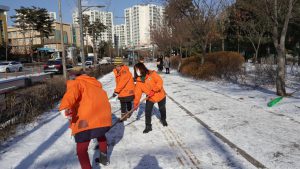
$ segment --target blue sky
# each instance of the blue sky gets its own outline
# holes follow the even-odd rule
[[[140,3],[146,2],[148,0],[82,0],[83,5],[103,5],[107,6],[101,10],[113,12],[115,17],[116,16],[124,16],[124,9]],[[33,6],[42,7],[47,9],[49,11],[57,12],[57,18],[58,16],[58,0],[0,0],[0,5],[5,5],[10,7],[10,10],[8,14],[10,16],[14,15],[15,13],[14,9],[18,8],[21,6],[26,6],[24,7]],[[63,21],[69,23],[73,22],[72,21],[72,11],[76,8],[77,4],[77,0],[62,0]],[[115,18],[114,20],[114,24],[119,24],[124,22],[123,19],[119,19]],[[9,20],[9,25],[13,24],[12,23],[10,19]]]

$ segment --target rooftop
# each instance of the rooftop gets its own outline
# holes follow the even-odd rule
[[[8,6],[0,5],[0,11],[9,11],[9,7]]]

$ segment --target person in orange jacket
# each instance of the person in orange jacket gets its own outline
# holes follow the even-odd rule
[[[122,61],[122,58],[118,57],[116,57],[114,62],[115,68],[113,71],[115,76],[116,87],[115,89],[112,97],[114,97],[118,96],[119,101],[120,99],[121,109],[121,116],[123,117],[126,113],[132,109],[132,102],[134,99],[134,84],[133,77],[130,71],[129,70],[128,66],[124,65]],[[123,120],[126,120],[126,116],[125,119]]]
[[[135,89],[134,109],[136,110],[138,107],[142,94],[144,93],[146,94],[148,98],[146,102],[145,115],[145,121],[146,125],[145,129],[142,133],[147,133],[151,131],[152,131],[152,126],[151,122],[152,110],[155,103],[158,103],[159,109],[161,115],[161,119],[160,120],[163,126],[167,126],[168,125],[166,121],[166,95],[165,91],[163,87],[163,81],[161,77],[155,72],[157,71],[150,70],[149,71],[143,63],[137,63],[134,67],[134,72],[137,77],[137,79]]]
[[[72,135],[74,136],[77,148],[77,153],[80,164],[83,169],[92,169],[90,162],[88,152],[87,152],[90,140],[96,138],[99,143],[100,156],[99,160],[104,166],[109,164],[107,157],[107,143],[106,139],[105,134],[110,128],[112,124],[111,106],[108,99],[107,93],[103,90],[102,85],[98,80],[85,74],[82,72],[76,74],[76,78],[73,80],[67,80],[67,89],[64,95],[59,108],[60,112],[70,120],[70,127],[72,131]]]

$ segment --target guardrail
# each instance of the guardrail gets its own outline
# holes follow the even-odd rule
[[[7,94],[17,89],[30,86],[36,83],[37,83],[45,81],[45,80],[53,77],[53,74],[51,73],[43,73],[45,74],[40,74],[27,76],[14,78],[10,79],[1,80],[0,83],[0,111],[6,110],[7,106],[6,100],[7,96]]]
[[[44,81],[45,80],[53,77],[53,73],[44,73],[40,74],[35,74],[23,76],[18,77],[14,78],[1,80],[0,83],[0,94],[2,93],[1,91],[4,89],[8,89],[8,88],[13,86],[17,88],[25,87],[30,86],[35,83]]]

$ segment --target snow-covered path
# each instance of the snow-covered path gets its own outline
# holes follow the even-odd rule
[[[300,139],[299,111],[296,113],[299,100],[291,99],[286,101],[294,103],[293,108],[284,108],[286,114],[281,115],[283,104],[274,110],[265,109],[262,101],[273,94],[264,94],[259,91],[247,91],[236,86],[227,86],[213,82],[204,82],[182,77],[173,71],[171,75],[162,74],[168,95],[167,102],[167,115],[168,127],[162,127],[159,121],[159,113],[156,108],[153,112],[153,131],[147,134],[143,134],[144,124],[144,103],[140,108],[126,123],[120,123],[107,134],[109,145],[109,153],[111,164],[105,167],[99,166],[93,163],[93,168],[99,168],[142,169],[147,168],[151,169],[164,168],[201,168],[205,169],[224,168],[257,168],[249,162],[243,153],[238,153],[219,137],[223,137],[255,160],[268,168],[300,168]],[[0,157],[0,169],[21,168],[58,168],[73,169],[80,168],[75,151],[75,143],[71,138],[65,121],[58,114],[57,109],[44,114],[38,122],[22,129],[19,136],[10,140],[5,147],[1,146]],[[111,95],[115,86],[113,74],[111,73],[100,79],[106,91]],[[89,152],[91,160],[98,156],[98,152],[94,150],[95,142],[91,142]],[[114,119],[120,115],[119,108],[119,103],[112,102],[113,112],[115,112]],[[254,95],[258,98],[255,100],[251,97],[245,97]],[[200,124],[199,120],[206,124]]]

